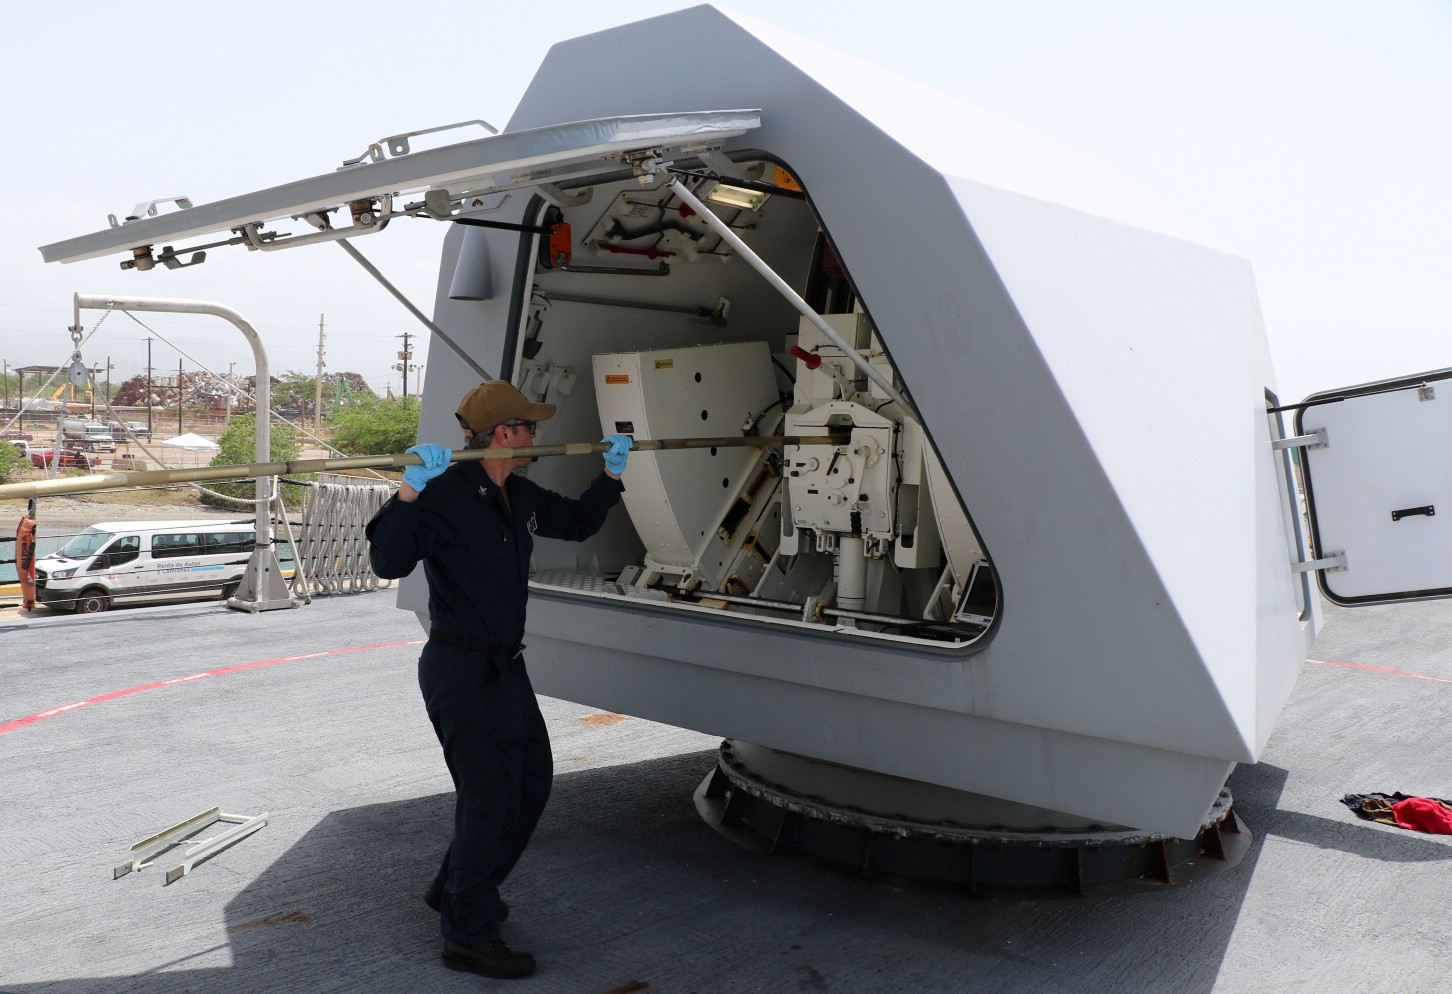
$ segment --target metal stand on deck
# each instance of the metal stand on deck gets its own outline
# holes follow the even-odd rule
[[[256,411],[261,412],[255,423],[257,463],[267,463],[272,458],[270,443],[271,407],[270,364],[260,336],[251,324],[233,309],[208,301],[116,296],[75,293],[74,298],[75,318],[73,335],[79,335],[81,309],[89,309],[211,315],[232,323],[246,338],[254,354]],[[272,477],[255,477],[256,505],[255,548],[235,595],[228,599],[228,607],[253,613],[300,606],[291,596],[281,571],[273,540],[268,494],[272,491]],[[199,253],[187,266],[200,262],[205,253]]]
[[[138,842],[131,847],[133,858],[114,868],[113,879],[117,879],[133,870],[139,871],[153,864],[157,855],[175,846],[186,845],[181,863],[166,871],[165,884],[169,885],[188,873],[195,863],[226,848],[267,824],[270,813],[266,812],[256,816],[235,815],[221,812],[220,807],[215,807]],[[186,836],[219,822],[228,823],[231,827],[208,839],[191,841]]]
[[[265,548],[259,543],[252,554],[240,583],[237,593],[226,601],[229,607],[254,613],[270,610],[300,607],[300,602],[292,597],[282,573],[275,545],[269,543]]]

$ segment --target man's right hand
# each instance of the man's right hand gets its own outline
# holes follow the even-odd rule
[[[402,475],[403,483],[415,493],[407,496],[401,489],[400,496],[407,500],[422,492],[429,481],[442,474],[449,467],[452,453],[450,449],[436,444],[421,444],[408,448],[406,452],[420,456],[423,465],[411,465],[405,468]]]

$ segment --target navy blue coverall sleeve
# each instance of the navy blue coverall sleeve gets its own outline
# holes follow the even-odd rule
[[[543,537],[573,541],[581,541],[595,534],[602,526],[610,510],[615,504],[624,488],[622,482],[600,472],[579,499],[571,499],[532,484],[534,508],[537,520],[536,534]]]
[[[419,562],[454,540],[453,527],[447,519],[425,507],[422,493],[419,499],[412,502],[403,502],[395,495],[386,502],[367,525],[366,535],[369,540],[370,560],[374,573],[382,579],[397,579],[408,575]]]

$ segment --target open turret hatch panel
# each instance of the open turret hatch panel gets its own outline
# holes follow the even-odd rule
[[[154,216],[145,215],[100,231],[40,247],[45,261],[67,263],[224,232],[238,232],[249,226],[377,201],[430,190],[447,191],[448,197],[397,205],[397,214],[425,214],[438,217],[458,212],[463,197],[493,194],[543,183],[556,183],[619,168],[635,157],[671,158],[708,150],[759,125],[758,110],[730,110],[602,118],[499,135],[342,167],[336,171],[240,196]],[[389,218],[372,211],[355,234],[380,227]]]

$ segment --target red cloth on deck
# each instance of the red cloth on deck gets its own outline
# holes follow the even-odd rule
[[[1392,805],[1392,811],[1398,825],[1404,828],[1418,830],[1430,833],[1452,835],[1452,809],[1435,799],[1426,797],[1412,797]]]

